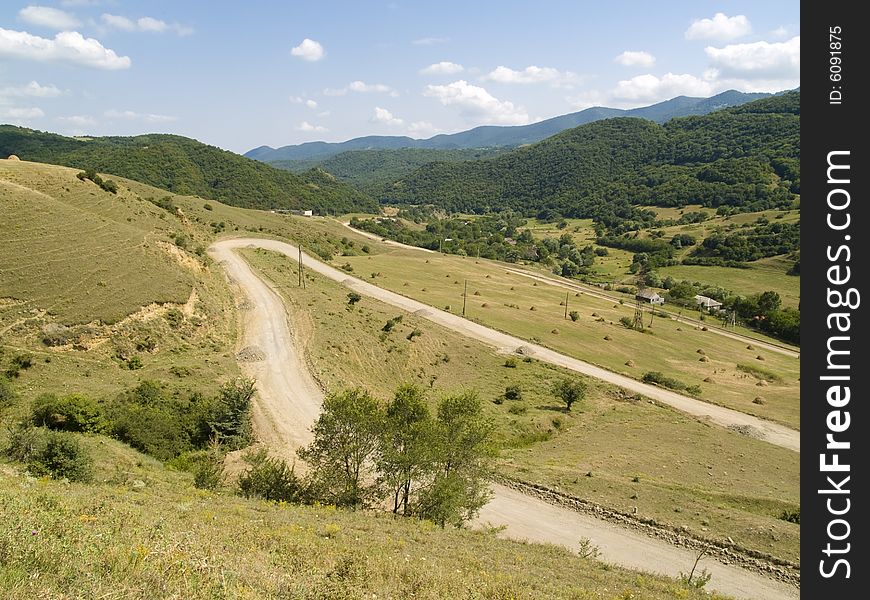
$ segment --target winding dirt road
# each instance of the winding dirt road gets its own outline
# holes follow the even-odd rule
[[[209,253],[226,271],[230,280],[243,295],[243,333],[239,345],[242,368],[258,382],[258,400],[255,406],[255,429],[260,440],[289,454],[310,441],[312,427],[322,406],[323,392],[312,378],[296,348],[297,344],[290,329],[283,300],[234,250],[247,247],[258,247],[282,253],[295,260],[298,249],[280,241],[251,238],[221,240],[209,248]],[[476,524],[505,525],[504,537],[557,544],[576,551],[580,538],[587,537],[600,549],[602,560],[636,569],[673,576],[690,569],[695,557],[691,551],[537,499],[500,485],[493,485],[493,499],[481,512]],[[304,255],[306,267],[380,300],[420,315],[506,351],[512,351],[523,342],[360,281]],[[699,565],[713,574],[709,588],[739,598],[773,600],[792,600],[799,597],[799,591],[794,587],[706,557]],[[552,356],[535,354],[543,360],[558,360],[558,355]],[[605,376],[614,375],[600,369]]]
[[[668,405],[690,415],[708,420],[723,427],[737,426],[748,429],[759,439],[799,452],[800,448],[800,437],[799,432],[784,426],[723,407],[714,405],[661,388],[644,383],[495,330],[366,282],[325,264],[303,253],[305,268],[315,271],[363,295],[368,296],[406,311],[494,347],[501,353],[508,354],[521,350],[522,354],[602,380]],[[225,256],[227,251],[248,246],[256,246],[284,254],[293,260],[297,259],[298,251],[296,247],[282,241],[253,238],[239,238],[220,241],[211,247]]]

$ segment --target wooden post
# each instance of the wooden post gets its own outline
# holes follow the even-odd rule
[[[568,305],[569,295],[570,291],[566,291],[565,308],[565,319],[568,319]]]
[[[466,278],[463,296],[463,303],[462,316],[465,317],[466,311],[467,288],[467,280]]]

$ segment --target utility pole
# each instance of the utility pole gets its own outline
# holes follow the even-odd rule
[[[465,317],[466,311],[467,288],[467,280],[466,278],[465,283],[463,297],[462,317]]]
[[[568,309],[569,291],[566,291],[565,308],[565,317],[564,317],[567,321],[568,317]]]
[[[301,244],[298,249],[299,253],[298,259],[299,265],[299,279],[302,287],[304,290],[306,286],[305,282],[303,263],[303,256],[301,248]]]

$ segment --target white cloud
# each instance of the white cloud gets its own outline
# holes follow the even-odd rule
[[[431,122],[425,121],[414,121],[408,127],[408,132],[413,136],[429,136],[440,131]]]
[[[57,30],[70,30],[78,27],[83,23],[73,15],[59,9],[41,6],[27,6],[19,11],[18,15],[20,19],[29,24]]]
[[[360,93],[388,93],[395,98],[398,94],[392,88],[384,84],[378,83],[371,84],[358,80],[349,83],[346,87],[335,89],[327,88],[323,90],[323,94],[327,96],[344,96],[350,91]]]
[[[39,107],[12,107],[0,110],[0,117],[7,119],[18,121],[26,121],[32,119],[44,117],[44,113]]]
[[[30,83],[19,86],[11,86],[0,89],[0,97],[34,97],[45,98],[58,97],[64,93],[55,86],[51,84],[44,86],[35,81],[31,81]]]
[[[651,74],[640,75],[627,80],[619,81],[611,96],[615,99],[620,101],[652,103],[682,95],[693,96],[711,96],[714,92],[714,87],[712,83],[689,74],[678,74],[668,73],[660,78]]]
[[[96,125],[96,121],[93,117],[80,115],[72,115],[70,116],[65,116],[57,117],[57,121],[69,124],[77,127],[92,126]]]
[[[791,80],[800,78],[800,36],[796,36],[785,42],[776,42],[772,43],[763,41],[751,43],[728,45],[722,48],[709,47],[705,49],[718,78],[746,79]]]
[[[84,38],[79,32],[60,32],[52,39],[35,36],[28,33],[0,28],[0,56],[50,62],[64,62],[108,70],[125,69],[131,67],[131,59],[126,56],[118,56],[113,50],[105,48],[100,42],[92,38]]]
[[[631,67],[635,66],[642,67],[652,67],[655,63],[655,57],[650,53],[643,51],[625,51],[613,59],[618,63],[624,66]]]
[[[105,112],[104,116],[111,119],[138,120],[150,123],[162,123],[176,121],[178,117],[148,113],[140,113],[129,110],[125,110],[121,111],[112,109]]]
[[[723,41],[732,40],[749,34],[752,30],[750,22],[745,15],[738,15],[730,18],[721,12],[715,14],[713,18],[699,19],[694,21],[685,32],[685,38],[691,40],[701,40],[705,39]]]
[[[403,119],[395,117],[389,110],[381,107],[374,107],[374,114],[371,120],[373,123],[384,124],[391,126],[399,126],[404,123]]]
[[[302,97],[298,96],[290,96],[289,99],[291,103],[298,104],[303,104],[307,107],[313,110],[317,108],[318,104],[315,100],[311,99],[306,99]]]
[[[789,29],[784,26],[780,26],[770,32],[770,36],[776,39],[783,39],[789,36]]]
[[[304,60],[312,62],[319,61],[324,57],[325,53],[323,46],[319,42],[306,38],[298,45],[292,48],[291,51],[291,55],[301,58]]]
[[[605,95],[596,90],[588,90],[566,98],[566,100],[574,109],[581,110],[596,106],[602,106],[606,105],[608,101]]]
[[[191,35],[194,31],[192,28],[176,23],[171,24],[155,18],[147,16],[136,19],[135,20],[124,16],[105,13],[100,17],[106,26],[117,29],[130,32],[163,33],[167,31],[172,31],[181,36]]]
[[[520,71],[503,66],[499,66],[481,79],[506,84],[521,84],[550,83],[556,86],[570,84],[578,80],[577,75],[569,71],[563,72],[551,67],[540,67],[532,65]]]
[[[450,75],[464,71],[464,67],[459,64],[447,61],[443,61],[429,65],[419,71],[421,74]]]
[[[463,114],[470,119],[487,123],[505,124],[510,125],[524,124],[529,122],[529,116],[523,108],[515,106],[512,102],[499,100],[487,92],[484,88],[472,85],[464,80],[459,80],[446,85],[428,85],[422,95],[437,98],[444,106],[458,106]]]
[[[288,97],[289,101],[295,104],[300,104],[304,102],[304,98],[297,96],[292,96]]]
[[[323,126],[317,125],[313,125],[307,121],[303,121],[297,128],[297,130],[305,132],[326,132],[329,130]]]
[[[85,6],[96,5],[101,4],[103,0],[61,0],[60,4],[64,6]]]
[[[324,111],[317,113],[317,116],[322,117],[326,117],[330,115],[331,113],[331,111],[327,110],[325,111]]]
[[[424,46],[440,44],[449,42],[451,38],[435,37],[424,37],[412,41],[412,44],[417,45],[424,45]]]
[[[309,99],[305,101],[305,105],[312,110],[317,108],[318,104],[315,100]]]

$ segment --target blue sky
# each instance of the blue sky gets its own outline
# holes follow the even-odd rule
[[[745,91],[778,91],[799,85],[799,1],[742,1],[594,2],[568,1],[355,1],[333,2],[260,1],[4,0],[0,9],[0,121],[71,135],[129,135],[152,132],[178,133],[240,153],[262,144],[277,146],[314,140],[338,141],[369,134],[424,136],[464,130],[482,124],[519,125],[597,105],[620,107],[643,106],[679,95],[708,96],[730,88]]]

